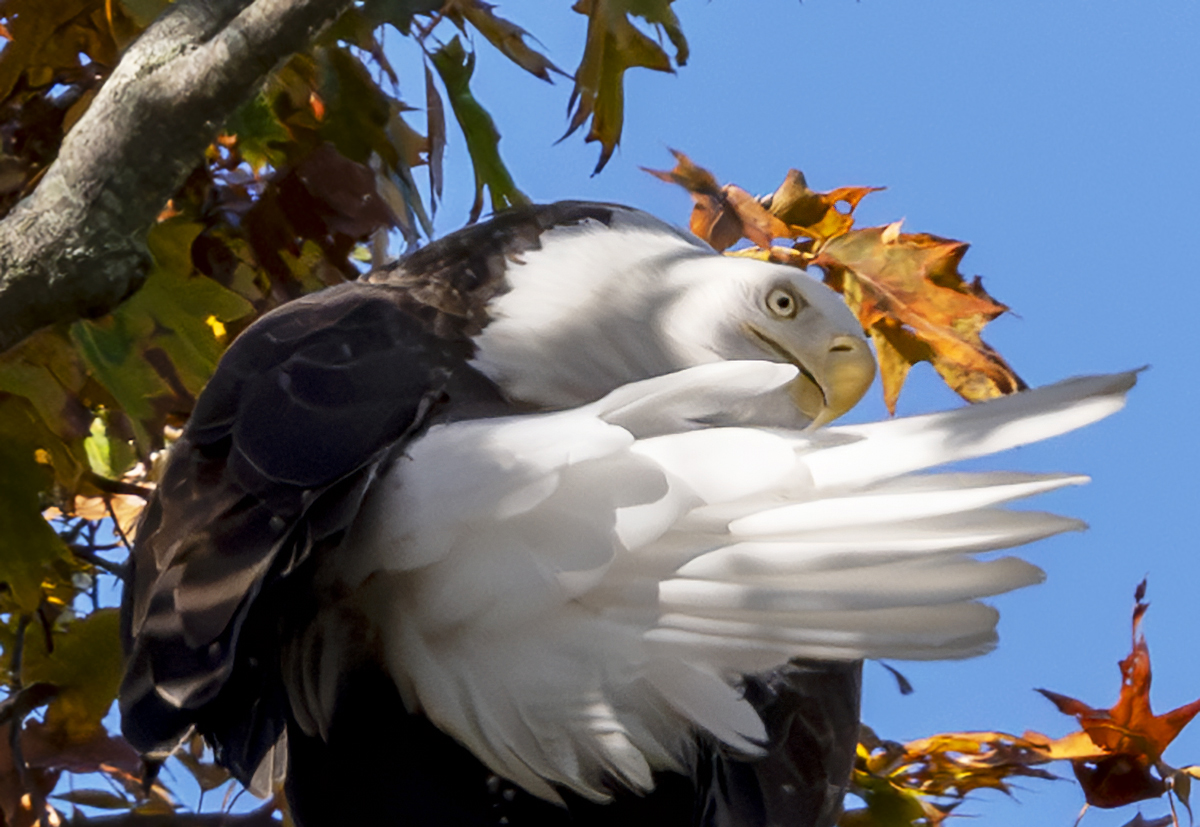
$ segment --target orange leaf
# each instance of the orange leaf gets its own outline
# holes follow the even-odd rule
[[[314,90],[309,93],[309,105],[310,109],[317,121],[324,121],[326,108],[323,100],[317,92]]]
[[[818,240],[833,238],[848,231],[853,223],[853,213],[859,203],[867,194],[884,189],[872,187],[843,187],[821,194],[810,189],[802,172],[791,168],[780,187],[765,201],[764,206],[777,218],[790,227],[788,237],[804,236]],[[844,209],[839,209],[839,205],[844,205]]]
[[[978,278],[968,284],[958,271],[958,265],[967,248],[965,243],[926,234],[905,234],[895,225],[848,232],[825,243],[812,262],[825,269],[825,283],[842,294],[876,344],[887,405],[891,412],[909,368],[918,361],[929,361],[951,388],[968,401],[980,401],[1027,387],[1006,362],[979,337],[984,325],[1009,309],[986,294]]]
[[[1141,602],[1145,582],[1139,587],[1132,622],[1133,643],[1131,653],[1120,662],[1122,685],[1117,703],[1107,710],[1094,708],[1076,699],[1045,690],[1038,690],[1064,713],[1076,717],[1082,730],[1068,737],[1077,750],[1085,751],[1080,736],[1085,735],[1099,752],[1091,755],[1074,755],[1060,746],[1066,739],[1046,745],[1058,753],[1054,757],[1072,758],[1076,774],[1090,803],[1100,807],[1114,807],[1161,795],[1168,787],[1165,781],[1149,771],[1159,765],[1163,751],[1200,711],[1200,699],[1161,715],[1152,713],[1149,701],[1151,671],[1149,651],[1139,626],[1149,604]]]

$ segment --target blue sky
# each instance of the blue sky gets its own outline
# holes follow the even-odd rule
[[[1153,703],[1162,712],[1200,696],[1200,670],[1195,641],[1200,564],[1194,527],[1200,511],[1196,315],[1200,307],[1196,250],[1200,172],[1200,5],[1191,0],[1041,0],[891,0],[680,0],[675,5],[692,47],[692,60],[674,76],[636,70],[627,75],[626,135],[606,171],[592,177],[598,149],[577,135],[559,144],[570,83],[544,84],[508,65],[481,38],[475,89],[503,132],[501,149],[520,186],[537,201],[578,198],[624,202],[684,225],[691,205],[686,193],[647,176],[639,167],[668,168],[670,146],[752,192],[771,192],[789,167],[800,167],[818,190],[847,185],[887,186],[864,202],[858,213],[863,227],[905,218],[905,227],[970,241],[963,273],[982,275],[990,292],[1015,310],[990,326],[985,336],[1033,386],[1076,375],[1149,365],[1125,412],[1076,434],[997,458],[989,466],[1088,473],[1093,484],[1044,498],[1035,505],[1088,520],[1091,531],[1050,540],[1021,552],[1048,572],[1046,584],[995,600],[1002,613],[1000,649],[973,662],[898,665],[916,685],[916,694],[901,698],[883,669],[868,666],[863,717],[885,737],[903,740],[950,729],[995,729],[1065,734],[1073,723],[1031,690],[1043,686],[1106,707],[1116,699],[1134,586],[1147,574],[1152,607],[1145,626],[1155,667]],[[961,809],[988,825],[1070,825],[1083,802],[1075,784],[1030,781],[1016,804],[986,793]],[[581,54],[585,21],[561,3],[503,0],[497,11],[531,30],[558,64],[570,72]],[[451,129],[446,199],[437,221],[443,233],[464,222],[472,195],[461,138]],[[959,404],[923,366],[900,398],[900,413],[915,413]],[[1175,766],[1200,762],[1200,722],[1166,754]],[[1089,812],[1085,825],[1123,825],[1135,811]],[[401,47],[396,58],[403,77],[420,78],[419,57]],[[877,388],[851,418],[872,419],[884,415]],[[1165,801],[1144,805],[1147,818],[1166,812]]]

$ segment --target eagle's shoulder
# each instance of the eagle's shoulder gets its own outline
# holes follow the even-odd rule
[[[694,238],[647,213],[617,204],[582,201],[562,201],[550,204],[528,205],[506,210],[485,223],[471,225],[432,242],[369,276],[369,282],[398,288],[435,333],[442,336],[476,336],[488,322],[487,305],[493,298],[509,289],[508,275],[512,267],[523,263],[523,255],[540,249],[556,231],[579,226],[619,231],[627,228],[650,229],[699,244]]]

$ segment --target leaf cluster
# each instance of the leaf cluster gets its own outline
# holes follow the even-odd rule
[[[1069,761],[1087,801],[1081,819],[1089,806],[1111,809],[1166,796],[1172,813],[1147,822],[1139,812],[1125,827],[1180,826],[1173,799],[1178,798],[1190,812],[1191,779],[1200,777],[1200,765],[1174,769],[1161,759],[1166,748],[1200,711],[1200,699],[1158,716],[1151,711],[1149,696],[1151,672],[1148,646],[1139,628],[1149,605],[1144,602],[1145,580],[1136,589],[1131,653],[1120,662],[1121,686],[1118,701],[1108,709],[1095,708],[1079,700],[1047,690],[1038,690],[1063,713],[1075,717],[1082,728],[1058,739],[1030,730],[1020,737],[1001,732],[945,733],[903,744],[881,740],[867,726],[862,729],[851,789],[867,806],[845,812],[839,827],[904,827],[941,824],[974,791],[991,788],[1012,795],[1011,778],[1056,778],[1040,766],[1059,760]]]
[[[893,412],[908,371],[918,362],[929,362],[947,384],[964,399],[975,402],[1025,389],[1026,385],[999,354],[980,338],[983,326],[1009,309],[989,296],[978,277],[968,282],[957,270],[968,244],[923,233],[903,233],[899,222],[881,227],[854,229],[854,212],[862,199],[879,188],[845,187],[822,193],[810,189],[802,172],[792,169],[773,193],[757,198],[735,184],[719,185],[714,175],[679,152],[674,152],[677,163],[670,171],[647,170],[660,179],[684,187],[694,199],[690,230],[720,250],[726,250],[744,237],[757,246],[732,253],[822,271],[825,284],[843,295],[875,345],[887,408]],[[779,238],[795,242],[789,247],[774,245]]]

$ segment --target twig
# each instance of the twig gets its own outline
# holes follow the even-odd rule
[[[148,499],[152,492],[152,488],[125,481],[115,480],[108,478],[89,470],[84,473],[83,478],[94,487],[108,494],[122,494],[140,497],[144,500]]]
[[[90,818],[80,818],[78,823],[92,827],[279,827],[280,823],[273,818],[276,809],[272,801],[248,813],[239,814],[221,813],[166,813],[148,814],[133,812]]]
[[[75,556],[124,581],[126,577],[126,566],[102,558],[91,548],[73,544],[68,547]]]
[[[124,546],[128,550],[132,551],[132,546],[129,540],[123,530],[113,508],[110,497],[105,497],[104,500],[107,512],[113,521],[115,531]]]

